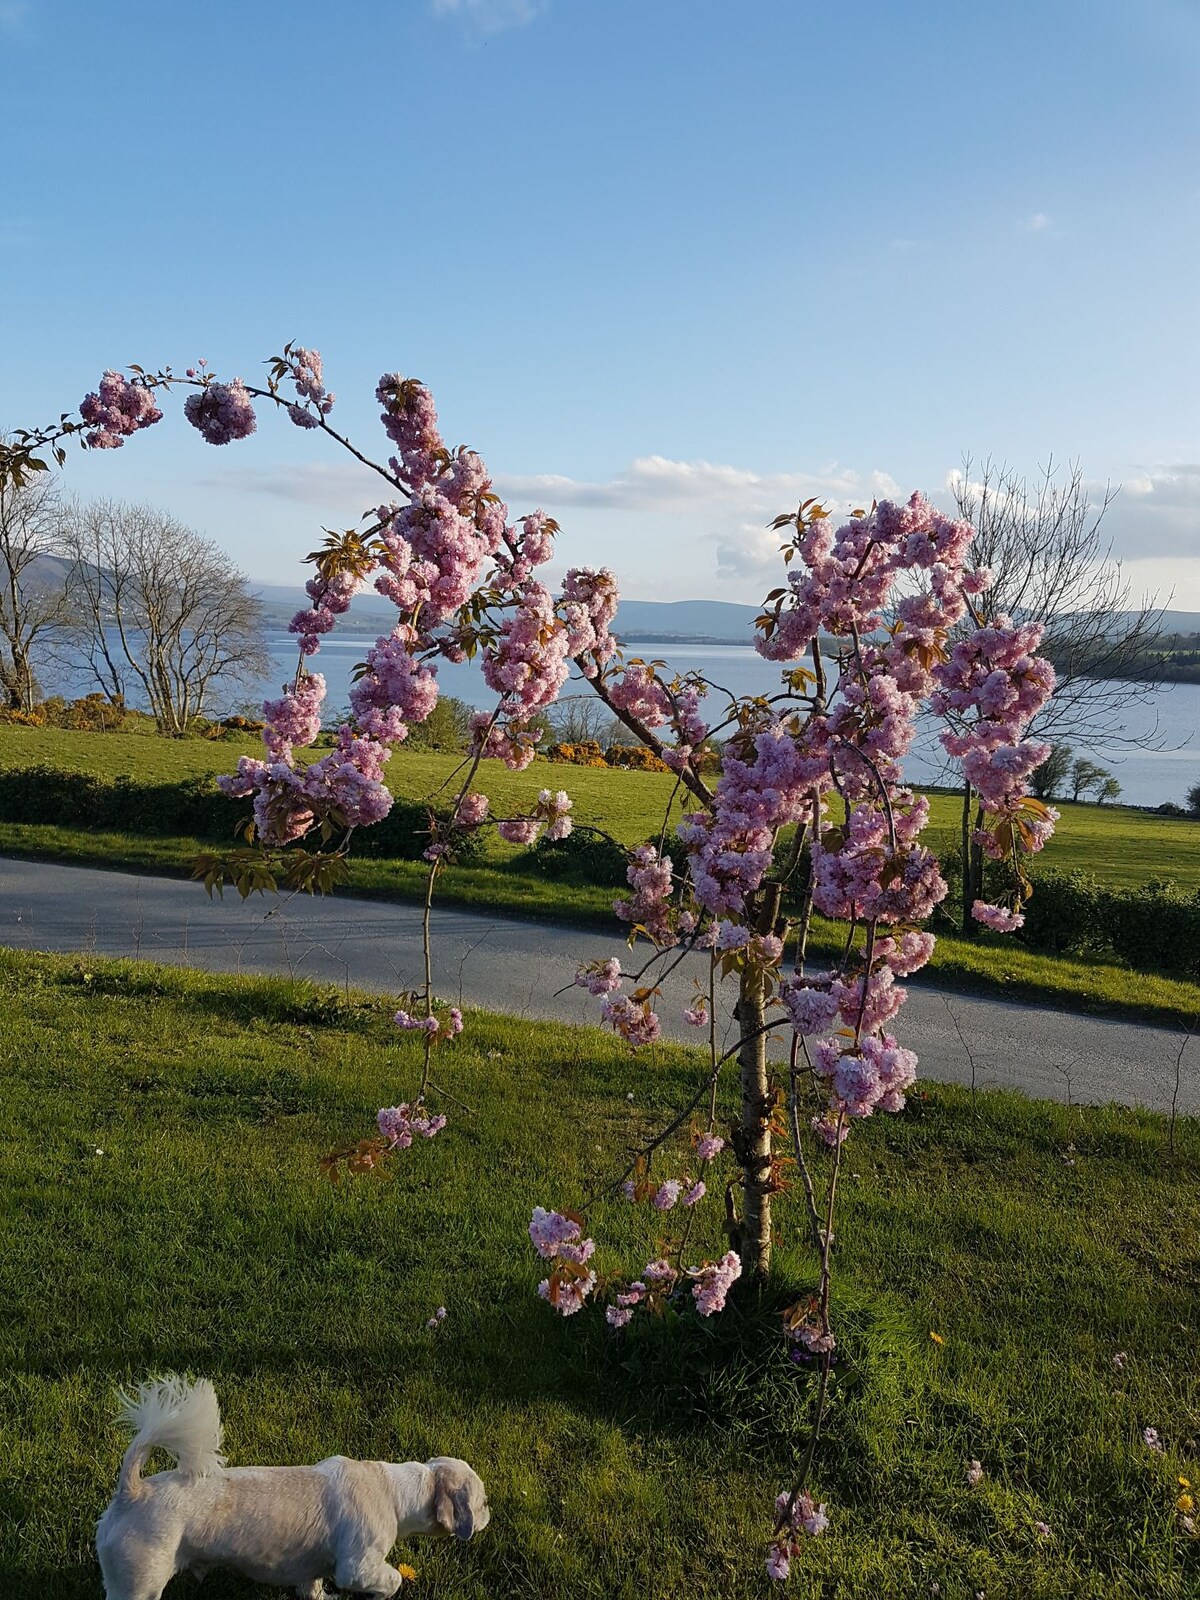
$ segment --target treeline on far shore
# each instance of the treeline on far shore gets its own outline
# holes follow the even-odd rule
[[[1067,670],[1074,676],[1144,682],[1200,683],[1200,634],[1161,635],[1149,642],[1145,649],[1126,654],[1118,671],[1103,652],[1072,654],[1069,660],[1060,658],[1059,653],[1051,650],[1050,655],[1057,671]]]

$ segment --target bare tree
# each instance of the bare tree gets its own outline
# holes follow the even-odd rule
[[[56,572],[52,559],[60,549],[62,507],[56,484],[47,474],[37,474],[19,487],[7,478],[0,479],[0,692],[10,708],[31,711],[37,694],[35,664],[37,655],[67,623],[67,602],[61,572]]]
[[[221,547],[152,506],[105,500],[73,507],[63,535],[75,616],[71,638],[73,655],[109,699],[123,701],[130,689],[141,692],[161,732],[177,736],[211,707],[215,692],[259,681],[269,668],[260,600],[248,590],[246,577]]]
[[[560,743],[581,743],[592,741],[605,745],[613,741],[614,724],[622,734],[626,732],[590,691],[586,694],[571,694],[560,697],[548,718],[553,739]]]
[[[975,475],[969,456],[953,488],[959,513],[976,527],[972,557],[995,575],[987,598],[990,611],[1007,613],[1020,621],[1040,621],[1046,630],[1041,651],[1056,665],[1056,691],[1031,728],[1030,737],[1074,740],[1077,744],[1116,743],[1153,745],[1155,732],[1129,734],[1124,721],[1131,705],[1150,703],[1162,679],[1163,663],[1155,647],[1163,628],[1164,609],[1155,595],[1132,605],[1130,588],[1102,530],[1103,519],[1117,492],[1106,487],[1098,505],[1093,505],[1078,463],[1061,475],[1052,460],[1032,484],[1010,468],[985,459]]]
[[[1154,596],[1132,605],[1129,586],[1102,530],[1103,518],[1116,493],[1108,487],[1094,506],[1077,463],[1062,475],[1051,461],[1032,484],[1013,469],[986,459],[975,473],[969,456],[953,488],[959,513],[976,528],[973,553],[976,564],[994,573],[987,599],[989,611],[1044,625],[1042,652],[1055,664],[1056,691],[1031,727],[1029,736],[1059,744],[1067,741],[1152,747],[1158,742],[1156,725],[1145,732],[1129,733],[1126,718],[1131,707],[1150,703],[1162,679],[1163,661],[1155,646],[1163,626],[1163,608]],[[972,790],[964,784],[961,838],[964,931],[972,931],[971,906],[982,895],[983,857],[971,827]]]

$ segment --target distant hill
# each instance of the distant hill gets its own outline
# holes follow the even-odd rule
[[[1176,634],[1187,635],[1200,634],[1200,612],[1194,611],[1167,610],[1163,613],[1162,630],[1163,634]]]
[[[623,638],[670,641],[695,640],[710,642],[751,643],[754,637],[753,621],[760,613],[759,607],[715,600],[691,600],[672,602],[623,600],[619,608],[616,626],[616,633]]]
[[[621,639],[637,642],[751,643],[754,638],[754,620],[760,613],[760,607],[718,600],[690,600],[663,602],[630,599],[620,601],[616,632]],[[255,587],[265,603],[270,623],[284,625],[293,613],[306,602],[301,583],[296,585],[260,584]],[[348,622],[368,631],[396,614],[391,604],[369,589],[356,596]],[[1200,633],[1200,612],[1173,610],[1164,612],[1163,634],[1185,636]]]
[[[648,641],[675,642],[680,641],[748,643],[753,639],[753,619],[760,613],[757,607],[720,601],[696,600],[669,602],[623,600],[619,607],[617,630],[619,637]],[[301,585],[256,584],[271,621],[285,621],[306,601]],[[350,616],[375,625],[376,620],[395,616],[395,608],[369,588],[355,597]]]

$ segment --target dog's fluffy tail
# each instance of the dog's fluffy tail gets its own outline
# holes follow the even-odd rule
[[[124,1456],[118,1486],[118,1495],[136,1499],[142,1489],[141,1468],[152,1449],[159,1448],[176,1457],[179,1471],[193,1477],[213,1472],[225,1465],[221,1452],[222,1428],[216,1394],[208,1379],[189,1380],[176,1376],[149,1380],[128,1391],[118,1391],[120,1418],[135,1434]]]

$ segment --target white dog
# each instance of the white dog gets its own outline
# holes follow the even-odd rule
[[[485,1528],[490,1517],[483,1483],[466,1462],[452,1458],[397,1464],[332,1457],[314,1466],[226,1468],[221,1454],[222,1428],[212,1383],[170,1377],[141,1384],[133,1394],[120,1394],[122,1417],[136,1434],[124,1456],[116,1494],[97,1525],[97,1548],[107,1600],[158,1600],[171,1576],[188,1568],[199,1576],[210,1567],[228,1566],[261,1583],[292,1586],[304,1600],[319,1600],[328,1577],[340,1588],[384,1600],[399,1591],[403,1575],[386,1559],[397,1538],[418,1534],[469,1537]],[[143,1478],[140,1471],[152,1448],[175,1455],[178,1468]]]

